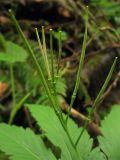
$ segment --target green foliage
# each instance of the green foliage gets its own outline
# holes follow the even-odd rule
[[[105,14],[106,15],[110,17],[116,16],[116,14],[120,13],[119,10],[120,12],[120,5],[116,2],[113,0],[99,0],[101,1],[96,0],[92,0],[92,3],[95,7],[96,5],[100,7],[101,7],[101,8]]]
[[[25,129],[14,126],[10,126],[6,124],[2,123],[1,125],[0,123],[0,149],[8,155],[9,155],[11,160],[46,160],[46,157],[50,157],[47,159],[51,160],[55,160],[56,159],[50,150],[46,148],[40,136],[36,136],[30,129]]]
[[[5,47],[4,50],[0,52],[0,61],[4,61],[10,63],[21,62],[25,62],[27,58],[27,54],[25,50],[17,44],[14,43],[9,41],[5,41],[5,45],[4,43]]]
[[[76,149],[71,146],[71,144],[58,118],[55,114],[52,108],[46,106],[36,105],[28,105],[30,111],[33,116],[37,121],[38,125],[41,126],[42,130],[51,142],[61,150],[61,160],[94,160],[95,158],[99,158],[99,160],[105,160],[103,154],[101,153],[99,148],[97,148],[91,151],[92,147],[93,141],[90,137],[86,131],[84,133]],[[12,126],[2,123],[0,125],[0,150],[4,152],[9,156],[11,160],[28,160],[26,159],[33,160],[43,160],[47,158],[47,159],[52,160],[56,159],[50,150],[46,148],[40,136],[36,135],[29,129],[24,129],[21,127]],[[75,141],[81,130],[81,128],[78,128],[76,124],[72,121],[74,120],[69,119],[68,122],[68,129],[71,136],[74,141]]]
[[[50,31],[50,43],[51,63],[51,67],[49,67],[47,55],[48,51],[46,47],[44,28],[42,26],[42,43],[39,38],[38,31],[37,33],[40,49],[42,56],[43,63],[46,63],[45,69],[42,65],[39,59],[28,41],[22,31],[11,10],[9,10],[10,15],[13,22],[20,35],[29,54],[30,62],[33,61],[34,69],[31,67],[35,76],[36,76],[38,81],[31,82],[38,85],[36,88],[40,85],[40,90],[43,97],[36,102],[41,103],[45,100],[49,101],[51,108],[44,105],[37,105],[35,104],[27,105],[32,115],[36,121],[42,132],[50,143],[50,148],[47,148],[45,143],[40,135],[36,135],[29,129],[24,129],[20,127],[12,126],[2,123],[0,125],[0,150],[8,155],[10,160],[47,160],[45,159],[52,160],[56,159],[54,152],[52,149],[53,146],[60,151],[60,155],[58,159],[65,160],[95,160],[97,159],[102,160],[106,160],[108,156],[108,160],[120,158],[118,153],[116,156],[117,146],[113,139],[117,142],[118,138],[110,127],[110,122],[115,125],[116,120],[112,118],[116,118],[119,122],[118,115],[119,110],[117,110],[117,116],[115,116],[116,112],[112,111],[110,115],[103,121],[101,128],[104,136],[98,137],[99,143],[97,147],[93,149],[94,142],[87,132],[86,129],[92,118],[93,113],[95,109],[96,111],[96,106],[101,99],[104,92],[109,82],[115,67],[117,58],[115,60],[105,81],[105,82],[93,104],[92,109],[86,122],[83,128],[79,128],[70,117],[70,112],[71,108],[76,96],[80,81],[80,76],[84,61],[86,46],[87,33],[88,21],[88,9],[87,12],[85,30],[83,45],[80,60],[75,89],[72,96],[71,101],[72,102],[68,111],[67,118],[62,112],[58,99],[58,94],[60,94],[64,91],[59,87],[59,72],[59,62],[58,64],[57,73],[54,69],[54,57],[52,33],[52,28]],[[11,113],[10,122],[11,123],[17,111],[22,105],[24,101],[29,95],[29,91],[27,94],[17,105],[16,100],[14,82],[13,66],[11,64],[11,76],[13,95],[13,109]],[[7,55],[11,51],[16,54],[20,48],[14,44],[10,42],[6,42],[3,47]],[[10,63],[15,63],[20,57],[14,59],[15,55],[14,54],[12,58],[8,57],[4,57],[2,53],[1,60],[6,61]],[[59,46],[59,54],[58,63],[60,59],[62,51],[61,45],[62,37],[58,40]],[[23,62],[26,60],[27,56],[22,58],[19,62]],[[107,146],[111,145],[115,146],[114,150]],[[117,124],[114,128],[114,131],[118,129]],[[109,129],[111,133],[110,138],[109,137],[108,132]],[[3,44],[4,44],[4,39],[0,37]],[[65,85],[63,85],[64,90],[65,92]],[[20,51],[22,54],[22,49]],[[107,126],[108,130],[106,130]]]
[[[119,143],[119,123],[120,106],[118,105],[113,106],[113,108],[111,112],[102,122],[101,128],[103,135],[98,137],[99,142],[99,146],[92,150],[93,141],[85,130],[84,134],[82,136],[76,149],[76,154],[72,147],[66,134],[62,127],[62,126],[58,118],[55,114],[52,108],[46,106],[36,105],[28,105],[31,113],[33,117],[37,120],[37,124],[41,127],[42,131],[49,140],[57,147],[61,150],[61,160],[75,160],[73,159],[80,160],[95,160],[97,159],[102,160],[106,160],[106,155],[108,158],[108,160],[119,160],[120,156],[119,151],[118,153]],[[29,129],[23,129],[22,127],[10,126],[6,124],[2,123],[0,125],[0,150],[4,152],[9,156],[11,160],[28,160],[26,159],[33,160],[43,160],[49,157],[49,159],[53,160],[56,159],[55,157],[50,150],[51,149],[46,148],[44,143],[41,137],[37,135],[36,135]],[[82,129],[77,127],[73,120],[69,119],[68,122],[68,130],[74,142]]]
[[[58,100],[61,99],[62,96],[66,97],[66,89],[67,91],[66,83],[65,79],[61,77],[61,78],[58,79],[56,83],[56,88],[57,98]],[[43,87],[42,89],[41,87],[40,92],[40,96],[37,101],[37,105],[38,104],[50,105],[50,103],[47,95]]]
[[[0,37],[1,43],[0,61],[3,61],[7,63],[4,63],[0,62],[2,72],[0,72],[1,82],[5,81],[6,83],[10,83],[10,76],[6,70],[9,70],[9,63],[14,63],[14,65],[12,68],[13,71],[14,69],[14,81],[16,82],[15,91],[16,92],[14,98],[15,96],[16,102],[16,106],[20,106],[15,108],[19,108],[20,109],[22,107],[23,103],[21,104],[21,103],[25,97],[32,91],[32,94],[27,98],[29,102],[31,101],[29,97],[33,96],[36,98],[36,102],[49,105],[50,103],[44,89],[40,79],[37,71],[35,70],[33,62],[28,54],[25,49],[21,47],[17,44],[14,43],[16,36],[14,37],[13,35],[12,38],[13,42],[9,41],[6,41],[4,37],[1,34]],[[30,44],[34,51],[38,61],[41,66],[42,70],[44,70],[44,74],[46,79],[48,78],[44,63],[43,58],[40,53],[40,51],[38,47],[36,47],[37,45],[38,44],[33,41],[31,41]],[[66,96],[66,85],[65,80],[61,77],[57,80],[56,87],[56,92],[58,97],[62,96]],[[21,46],[25,45],[22,43],[21,43]],[[15,63],[17,62],[23,62],[21,63]],[[17,110],[15,109],[17,114],[18,109]],[[56,60],[57,59],[53,60],[56,61]],[[19,89],[18,87],[19,85]]]
[[[92,0],[91,3],[91,5],[98,8],[102,11],[106,18],[107,19],[112,20],[115,24],[114,23],[116,30],[116,31],[119,35],[120,33],[120,7],[119,2],[112,0],[99,0],[101,1],[96,0]],[[107,26],[109,25],[107,21],[106,20]],[[102,22],[105,20],[100,21]]]
[[[77,159],[77,154],[71,145],[71,144],[64,130],[63,129],[61,124],[58,118],[54,113],[53,109],[50,108],[45,106],[33,105],[29,105],[29,109],[31,112],[33,116],[37,121],[39,126],[41,126],[46,135],[52,143],[62,149],[61,158],[64,159],[68,159],[70,160]],[[51,128],[52,125],[52,130]],[[49,124],[48,122],[49,120]],[[50,118],[51,117],[53,118]]]
[[[105,155],[101,152],[99,147],[97,147],[93,150],[92,150],[89,156],[89,160],[107,160]],[[87,159],[86,158],[86,160],[87,160]]]
[[[119,139],[120,131],[120,127],[119,123],[120,119],[120,105],[114,105],[112,110],[110,114],[106,117],[105,118],[102,122],[101,126],[101,130],[103,135],[103,137],[99,137],[98,139],[100,144],[100,147],[105,154],[108,158],[108,160],[119,160],[120,158],[120,154],[119,150],[120,146],[120,137]]]
[[[61,39],[62,41],[66,41],[68,39],[68,35],[67,32],[63,31],[61,33]],[[54,31],[53,33],[54,39],[55,37],[58,41],[59,39],[59,31]]]
[[[58,118],[55,114],[52,108],[46,106],[36,105],[32,104],[34,105],[28,105],[29,107],[29,109],[33,117],[37,120],[37,124],[42,128],[42,130],[48,138],[53,144],[61,149],[61,159],[64,160],[64,159],[69,160],[74,160],[75,158],[74,151],[64,130],[63,129],[61,124]],[[77,157],[76,160],[78,159],[78,160],[82,159],[83,160],[91,160],[95,157],[99,157],[103,160],[103,156],[100,152],[99,148],[91,152],[93,141],[88,134],[87,131],[85,131],[77,146],[76,151],[77,152],[81,158]],[[76,124],[69,118],[68,123],[68,130],[73,141],[75,142],[78,136],[82,129],[83,128],[78,128]],[[51,128],[52,126],[52,130]]]

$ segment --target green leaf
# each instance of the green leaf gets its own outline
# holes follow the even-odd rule
[[[78,159],[77,153],[75,152],[73,147],[72,146],[60,122],[57,117],[52,108],[44,106],[36,105],[29,105],[29,109],[35,119],[36,119],[38,123],[46,134],[46,135],[53,144],[57,146],[61,149],[62,149],[61,158],[63,160],[80,160],[82,159]]]
[[[11,160],[46,160],[46,156],[48,160],[54,160],[56,159],[50,150],[47,149],[44,144],[40,136],[36,136],[30,129],[26,129],[26,130],[21,127],[11,126],[3,123],[1,124],[0,125],[0,150],[4,152],[8,155],[9,155]]]
[[[67,32],[63,31],[61,31],[61,40],[64,41],[68,39],[68,35]],[[53,33],[54,39],[55,37],[58,41],[59,39],[59,31],[54,31]]]
[[[11,63],[20,62],[24,62],[27,58],[27,53],[23,48],[16,44],[12,42],[8,41],[6,43],[6,48],[5,52],[0,52],[0,61],[3,61]]]
[[[52,108],[46,106],[40,105],[29,105],[28,103],[28,107],[32,115],[37,121],[38,125],[41,126],[42,130],[44,131],[46,135],[52,143],[60,148],[62,152],[61,155],[61,159],[64,160],[79,160],[80,158],[78,157],[75,159],[73,157],[74,154],[72,148],[70,147],[71,145],[69,141],[67,136],[66,136],[65,132],[62,127],[60,122],[57,117]],[[76,149],[82,160],[89,160],[89,158],[92,147],[93,140],[91,139],[90,138],[87,132],[85,131],[78,144]],[[74,122],[74,121],[69,118],[68,121],[68,130],[73,140],[73,142],[75,142],[82,129],[77,127],[77,126]]]
[[[98,147],[94,149],[93,149],[90,154],[88,159],[85,160],[107,160],[104,154],[101,152],[99,147]]]
[[[88,134],[87,131],[85,131],[82,136],[78,143],[77,148],[77,150],[80,154],[83,160],[87,160],[89,159],[89,155],[91,151],[92,147],[93,141]],[[71,136],[74,142],[76,142],[77,139],[82,130],[82,128],[78,128],[78,127],[73,120],[69,118],[68,123],[68,129]]]
[[[102,150],[107,156],[109,160],[120,160],[120,154],[119,150],[120,146],[120,123],[119,125],[120,117],[120,105],[115,105],[112,110],[110,114],[102,121],[101,129],[103,136],[99,137],[98,138],[100,145],[100,147]]]
[[[4,153],[0,152],[0,160],[8,160],[8,158]]]
[[[100,148],[96,148],[92,150],[93,141],[88,134],[87,131],[85,131],[82,136],[78,143],[77,148],[77,150],[80,154],[82,158],[82,160],[105,160],[105,158],[103,154],[102,152],[101,154]],[[74,142],[76,142],[76,137],[78,137],[82,130],[82,128],[78,128],[78,127],[74,122],[73,120],[69,119],[68,124],[68,129]]]

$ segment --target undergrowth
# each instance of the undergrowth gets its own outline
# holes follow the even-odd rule
[[[4,52],[1,52],[0,56],[0,60],[6,62],[9,69],[9,75],[11,80],[12,96],[13,99],[12,108],[8,124],[2,123],[0,125],[0,150],[8,155],[8,159],[15,160],[53,160],[57,159],[66,160],[110,160],[118,160],[120,156],[119,152],[116,153],[116,149],[119,144],[119,134],[115,134],[119,132],[118,130],[119,126],[117,122],[119,121],[119,114],[120,110],[118,106],[115,106],[111,112],[103,121],[101,125],[101,129],[103,136],[99,136],[98,139],[99,145],[93,149],[93,139],[89,135],[86,130],[88,126],[93,120],[93,114],[97,109],[98,104],[100,103],[103,97],[102,96],[106,89],[108,85],[110,80],[116,64],[117,59],[116,57],[112,65],[104,83],[101,89],[93,103],[90,111],[86,121],[83,127],[79,128],[70,117],[70,113],[77,94],[78,88],[81,81],[81,73],[84,63],[87,40],[88,18],[88,9],[86,9],[85,20],[85,30],[83,42],[77,75],[76,81],[73,93],[71,97],[71,103],[66,115],[62,111],[62,109],[59,100],[58,95],[62,94],[65,87],[63,82],[63,90],[60,91],[59,85],[62,86],[60,65],[60,61],[62,52],[61,31],[59,31],[58,46],[58,54],[57,59],[54,55],[53,44],[53,31],[54,30],[50,29],[50,50],[47,50],[46,43],[44,27],[42,27],[42,42],[39,36],[38,28],[35,29],[39,47],[41,55],[35,53],[30,44],[23,33],[15,17],[11,10],[9,10],[10,16],[25,46],[25,49],[14,43],[6,40],[1,36],[1,40]],[[32,116],[36,121],[38,126],[41,130],[42,134],[35,134],[30,128],[24,129],[22,127],[18,127],[14,125],[11,125],[17,112],[29,97],[30,95],[34,93],[38,86],[42,86],[40,90],[43,96],[38,99],[38,101],[33,104],[26,104]],[[29,92],[25,91],[27,93],[18,101],[16,98],[16,92],[14,70],[15,67],[19,67],[24,77],[23,81],[30,87]],[[32,61],[33,65],[23,65],[27,58],[30,58],[30,62]],[[47,100],[49,105],[43,105],[42,102],[45,98]],[[45,142],[46,137],[51,145],[48,147]],[[56,152],[60,152],[58,157],[53,149],[53,145],[56,149]],[[30,81],[26,81],[25,77],[30,77]],[[34,73],[32,72],[34,66],[36,72]],[[27,75],[23,73],[27,70]],[[29,84],[33,83],[35,86]],[[35,82],[31,83],[31,80]],[[14,64],[17,62],[19,64]],[[111,143],[113,145],[111,148]]]

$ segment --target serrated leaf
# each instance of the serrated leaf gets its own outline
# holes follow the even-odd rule
[[[87,131],[85,131],[82,136],[79,142],[78,141],[77,150],[80,154],[83,160],[88,160],[89,154],[91,152],[93,141],[88,134]],[[76,142],[77,139],[82,130],[82,128],[78,128],[78,127],[71,118],[70,120],[69,118],[68,123],[68,130],[74,142]]]
[[[90,138],[90,137],[87,132],[88,131],[85,131],[80,140],[77,146],[77,150],[80,154],[83,160],[106,160],[106,158],[102,152],[101,152],[99,147],[98,147],[94,149],[92,149],[93,140],[91,139]],[[80,133],[82,129],[83,128],[78,128],[77,125],[76,126],[72,120],[68,122],[68,129],[71,134],[71,136],[74,142],[75,141],[76,143],[76,136],[77,138]]]
[[[85,160],[107,160],[105,155],[103,155],[105,154],[101,152],[99,147],[98,147],[94,149],[90,152],[89,157],[89,158]]]
[[[36,136],[30,129],[26,129],[26,130],[21,127],[11,126],[3,123],[1,124],[0,125],[0,150],[4,152],[8,155],[9,155],[11,160],[46,160],[46,156],[48,160],[54,160],[56,159],[50,150],[47,149],[44,144],[40,136]]]
[[[75,159],[73,159],[71,148],[69,148],[71,144],[69,142],[68,138],[65,133],[62,127],[60,122],[54,112],[52,108],[46,106],[40,105],[28,105],[28,107],[32,115],[37,121],[38,124],[46,134],[46,135],[53,144],[57,146],[62,150],[61,157],[62,160],[79,160],[79,156]],[[82,160],[89,160],[89,158],[92,147],[93,140],[92,140],[86,131],[85,131],[79,142],[77,147],[77,151],[80,156]],[[82,129],[77,127],[73,120],[69,119],[68,122],[68,130],[72,138],[73,142],[75,142]]]
[[[3,61],[11,63],[20,62],[24,62],[27,58],[28,54],[27,56],[27,53],[23,48],[16,44],[12,42],[8,41],[6,43],[6,51],[4,52],[0,52],[0,61]]]
[[[38,105],[29,105],[29,109],[35,119],[37,120],[38,124],[39,125],[40,125],[42,129],[46,134],[46,135],[52,143],[61,149],[62,149],[61,158],[63,160],[83,160],[81,159],[80,159],[75,150],[72,146],[63,128],[62,127],[61,123],[59,122],[58,118],[55,114],[52,108],[44,106]]]
[[[79,152],[82,158],[82,160],[105,160],[105,158],[103,154],[102,152],[101,154],[100,148],[96,148],[92,150],[93,140],[94,139],[91,139],[88,133],[86,132],[88,131],[84,131],[84,132],[79,142],[78,143],[76,150],[77,148],[77,152]],[[68,130],[74,142],[76,142],[76,137],[78,137],[82,130],[82,128],[78,128],[78,127],[71,118],[70,120],[69,118],[68,123]]]
[[[103,136],[102,138],[102,136],[98,137],[99,143],[100,143],[100,147],[104,153],[105,153],[108,158],[108,160],[120,160],[120,154],[119,150],[120,146],[120,127],[119,123],[120,119],[120,105],[115,105],[112,110],[110,114],[102,121],[101,129]]]

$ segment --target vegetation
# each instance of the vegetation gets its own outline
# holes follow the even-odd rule
[[[78,43],[78,39],[83,41],[81,48],[78,65],[75,71],[75,82],[71,81],[72,90],[69,85],[69,79],[66,75],[70,70],[70,62],[63,67],[61,61],[70,57],[64,53],[64,48],[65,43],[70,37],[67,32],[58,27],[57,31],[50,28],[48,33],[43,25],[40,31],[37,26],[33,32],[37,40],[37,42],[27,39],[25,34],[11,9],[8,12],[13,26],[17,32],[17,36],[13,36],[13,40],[8,40],[6,35],[0,34],[0,59],[1,71],[0,69],[1,90],[0,94],[1,100],[1,104],[0,109],[2,114],[0,114],[0,159],[3,160],[47,160],[58,160],[56,159],[65,160],[119,160],[120,156],[118,151],[119,145],[119,120],[120,108],[119,101],[105,110],[103,108],[99,109],[104,100],[114,87],[116,87],[119,82],[119,58],[118,45],[120,39],[119,32],[119,26],[118,17],[120,5],[114,1],[109,2],[106,0],[102,0],[99,2],[92,0],[90,4],[86,1],[83,2],[79,1],[78,2],[66,0],[58,2],[63,6],[67,4],[66,12],[62,14],[69,16],[70,12],[75,13],[75,19],[81,18],[85,25],[82,26],[81,34],[77,35],[78,31],[74,34],[74,38],[76,38],[76,43]],[[104,52],[109,44],[116,46],[116,54],[111,54],[109,58],[109,65],[101,65],[105,70],[107,66],[107,70],[102,80],[101,89],[97,83],[97,88],[92,97],[87,86],[90,82],[90,79],[84,73],[85,66],[88,66],[87,71],[90,71],[99,66],[98,64],[102,57],[105,57],[104,61],[106,62],[106,55],[100,55],[100,52]],[[78,95],[83,98],[84,103],[82,103],[81,97],[78,102],[82,104],[82,108],[76,108],[73,106],[77,103]],[[95,49],[96,53],[89,55],[87,49],[91,50],[91,47]],[[97,20],[97,17],[104,18],[102,27]],[[88,6],[86,8],[86,2],[89,6],[98,13],[95,16]],[[97,4],[100,10],[98,12],[96,6]],[[18,2],[16,4],[13,9],[17,8]],[[72,50],[70,46],[68,46],[68,50]],[[72,56],[72,61],[74,58],[74,52]],[[95,41],[96,46],[92,47]],[[95,133],[91,134],[90,130],[91,130]],[[88,55],[88,63],[86,59]],[[115,74],[116,71],[116,77],[113,78]],[[65,102],[68,101],[69,105]],[[81,123],[77,122],[78,119]],[[70,91],[72,93],[66,93]],[[6,101],[6,95],[8,99]]]

